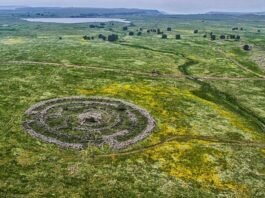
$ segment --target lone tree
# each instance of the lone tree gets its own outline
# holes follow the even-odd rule
[[[246,45],[243,46],[243,49],[246,51],[250,51],[251,50],[251,46],[250,46],[246,44]]]
[[[177,40],[180,40],[181,39],[181,35],[179,34],[177,34],[176,37]]]
[[[222,35],[221,34],[220,39],[222,39],[222,40],[226,38],[226,36],[224,35]]]
[[[162,39],[167,39],[167,35],[165,34],[163,34],[162,37]]]
[[[173,28],[169,27],[168,26],[167,31],[172,31],[172,29]]]
[[[194,34],[197,34],[199,31],[200,30],[194,30]]]
[[[132,32],[129,32],[129,35],[132,36],[134,35],[134,32],[130,31]]]
[[[128,29],[128,27],[126,26],[122,28],[124,29],[122,30],[127,31]]]
[[[118,35],[114,34],[112,34],[108,36],[108,41],[113,42],[117,41],[118,39]]]
[[[211,34],[213,35],[211,35],[211,40],[216,40],[216,35]]]

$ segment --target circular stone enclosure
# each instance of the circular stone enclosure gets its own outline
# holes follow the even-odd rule
[[[155,128],[155,121],[147,111],[133,104],[120,100],[110,98],[96,97],[67,97],[65,98],[58,98],[39,102],[28,109],[25,114],[25,120],[23,123],[25,130],[32,136],[46,142],[56,144],[62,147],[67,148],[83,149],[90,145],[100,146],[107,145],[112,149],[123,149],[147,137]]]

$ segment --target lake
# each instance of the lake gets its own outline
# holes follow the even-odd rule
[[[22,19],[31,22],[35,22],[52,23],[63,23],[68,24],[83,23],[87,23],[100,22],[104,23],[105,22],[117,22],[126,23],[130,23],[130,21],[125,20],[127,19],[111,18],[24,18]]]

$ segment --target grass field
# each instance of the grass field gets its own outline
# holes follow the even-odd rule
[[[201,16],[193,17],[151,16],[153,17],[127,16],[135,25],[127,31],[122,31],[123,23],[108,24],[102,29],[92,29],[86,24],[53,24],[25,22],[16,18],[1,16],[0,23],[0,197],[239,197],[265,197],[265,76],[264,59],[265,27],[263,19],[257,18],[249,19],[229,17],[222,20],[218,18],[205,19]],[[24,112],[32,105],[43,100],[71,96],[100,96],[121,99],[135,104],[149,111],[157,123],[156,129],[148,138],[123,150],[116,151],[106,147],[89,146],[83,150],[63,149],[55,145],[42,142],[29,136],[22,127]],[[105,35],[115,33],[119,35],[119,40],[113,43],[97,39],[89,41],[83,39],[84,35],[96,36],[101,33]],[[242,36],[240,41],[218,39],[221,34],[234,34]],[[161,35],[145,32],[152,28],[160,28],[168,35],[168,39],[161,39]],[[209,37],[203,38],[204,32],[214,32],[217,36],[217,40],[213,41]],[[140,28],[144,28],[141,36],[128,36],[129,31],[136,31]],[[253,46],[253,50],[246,52],[241,48],[246,44]],[[245,30],[231,31],[234,26],[243,27]],[[175,40],[175,34],[181,34],[182,40]],[[193,33],[193,29],[199,29],[198,35]],[[167,32],[166,27],[171,27],[173,31]]]

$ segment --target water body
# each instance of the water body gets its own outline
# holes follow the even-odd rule
[[[130,21],[125,20],[127,19],[111,18],[24,18],[22,19],[31,22],[35,22],[52,23],[63,23],[68,24],[83,23],[87,23],[100,22],[104,23],[105,22],[117,22],[126,23],[130,23]]]

